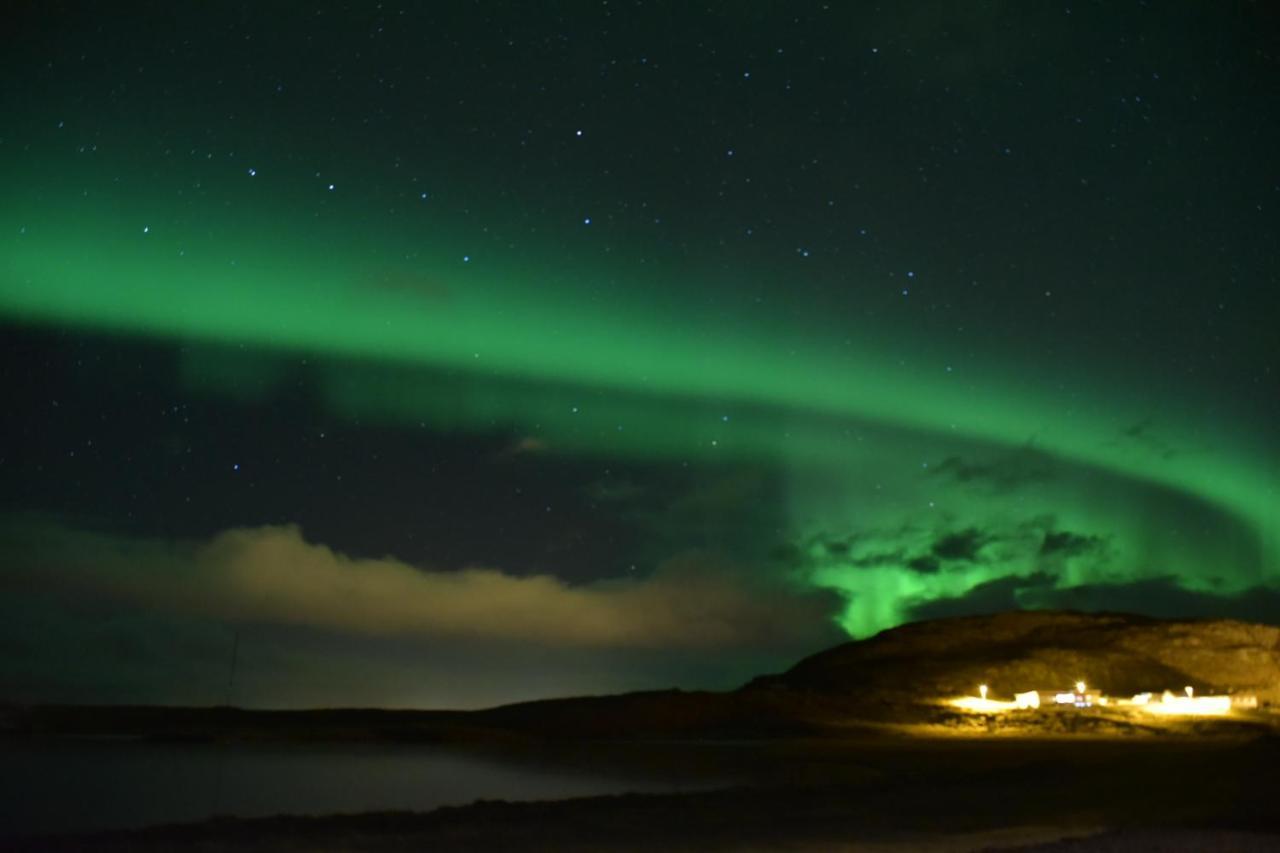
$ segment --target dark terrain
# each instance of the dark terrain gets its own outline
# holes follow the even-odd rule
[[[682,753],[679,743],[736,742],[738,786],[704,793],[628,795],[539,803],[486,802],[431,812],[233,820],[16,844],[23,849],[403,849],[798,848],[861,844],[867,849],[982,849],[1089,835],[1089,842],[1061,842],[1063,849],[1140,849],[1158,844],[1238,845],[1234,849],[1277,849],[1280,841],[1275,805],[1280,799],[1280,628],[1225,621],[1166,621],[1127,616],[1062,613],[1014,613],[910,625],[812,656],[781,675],[763,677],[729,693],[669,691],[527,703],[474,712],[399,712],[368,710],[273,712],[231,709],[12,707],[4,711],[3,730],[12,739],[88,736],[190,741],[358,741],[437,742],[555,762],[582,755],[604,762],[626,762]],[[1067,687],[1079,678],[1115,696],[1190,685],[1202,694],[1225,692],[1256,696],[1260,707],[1219,719],[1166,719],[1102,708],[975,714],[952,710],[942,701],[989,683],[993,694]],[[703,772],[690,756],[689,774]]]

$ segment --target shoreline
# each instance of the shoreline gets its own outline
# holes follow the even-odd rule
[[[1280,817],[1273,814],[1280,788],[1271,780],[1280,761],[1280,738],[1083,740],[886,739],[860,742],[778,741],[737,746],[721,743],[723,756],[751,766],[753,781],[715,789],[667,793],[622,793],[551,800],[481,800],[424,811],[378,811],[320,816],[222,817],[197,822],[63,836],[28,836],[0,841],[0,850],[65,851],[165,850],[180,846],[211,850],[432,850],[845,849],[861,850],[1094,849],[1071,839],[1083,834],[1123,845],[1132,837],[1178,838],[1187,833],[1252,833],[1274,848],[1280,843]],[[602,754],[581,743],[577,751],[562,744],[511,753],[528,762],[554,758],[571,763],[587,755],[618,769],[624,757],[653,756],[652,744],[615,744],[618,754]],[[707,757],[688,745],[668,744],[666,758],[695,767]]]

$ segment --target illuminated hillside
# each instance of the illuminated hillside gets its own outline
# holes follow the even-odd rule
[[[1263,703],[1280,703],[1280,628],[1225,620],[1184,621],[1151,619],[1128,615],[1057,612],[1012,612],[1002,614],[922,622],[887,631],[867,640],[848,643],[812,656],[782,675],[757,679],[752,688],[777,688],[853,698],[860,694],[901,702],[974,692],[979,684],[988,684],[993,695],[1009,695],[1029,689],[1068,689],[1079,680],[1116,696],[1191,685],[1200,692],[1251,692]]]

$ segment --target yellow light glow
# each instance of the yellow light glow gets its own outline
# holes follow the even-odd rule
[[[981,698],[986,699],[988,694],[988,685],[984,684],[979,685],[979,693]]]
[[[1086,692],[1086,683],[1082,680],[1076,682],[1075,687],[1076,693],[1082,693]]]
[[[1178,697],[1168,693],[1161,702],[1152,702],[1142,706],[1149,712],[1168,715],[1220,716],[1231,712],[1231,696]]]
[[[1017,709],[1019,706],[1014,702],[1006,702],[979,697],[967,696],[951,700],[951,705],[962,710],[981,713],[999,713]]]
[[[1185,693],[1188,698],[1194,698],[1194,692],[1193,687],[1188,685],[1184,689]]]
[[[1040,706],[1040,697],[1038,691],[1029,691],[1021,693],[1015,693],[1015,704],[1018,709],[1038,709]]]

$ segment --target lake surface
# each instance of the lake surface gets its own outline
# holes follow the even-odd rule
[[[716,787],[733,781],[718,773],[692,773],[659,765],[621,771],[591,760],[589,747],[570,761],[549,761],[532,754],[508,756],[451,748],[388,744],[332,745],[280,745],[157,744],[133,741],[75,740],[0,742],[0,836],[126,828],[204,819],[219,814],[243,817],[390,810],[426,810],[484,799],[533,800],[635,792],[689,791]]]

